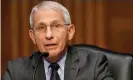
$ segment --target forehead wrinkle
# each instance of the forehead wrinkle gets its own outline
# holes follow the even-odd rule
[[[47,24],[56,23],[56,22],[63,22],[64,24],[65,20],[64,20],[63,14],[60,12],[60,10],[44,10],[44,9],[39,9],[34,13],[34,22],[38,22],[34,24],[34,26],[37,26],[39,23],[43,23],[46,24],[47,23],[47,20],[45,18],[43,19],[43,18],[39,19],[39,21],[38,20],[36,21],[35,18],[37,18],[38,15],[37,14],[38,14],[38,12],[41,13],[42,16],[43,16],[43,12],[45,12],[48,13],[49,11],[52,11],[55,12],[56,14],[58,14],[58,17],[54,16],[53,21],[52,18],[50,18],[51,20],[48,20],[49,23]],[[41,12],[42,12],[42,13]],[[40,14],[39,15],[40,15]],[[37,16],[36,16],[37,15]],[[36,16],[36,17],[35,16]],[[47,17],[47,16],[46,16]],[[55,18],[55,19],[54,19]],[[46,20],[46,21],[45,20]]]
[[[64,22],[65,20],[65,18],[63,13],[62,10],[53,8],[52,9],[48,8],[44,7],[46,8],[39,8],[34,12],[34,16],[38,11],[45,11],[43,12],[47,11],[45,12],[49,11],[53,11],[58,13]]]

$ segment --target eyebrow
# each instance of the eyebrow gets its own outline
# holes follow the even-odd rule
[[[54,21],[50,22],[50,24],[61,23],[61,21],[57,20],[52,20]],[[44,22],[40,22],[35,26],[44,25],[45,27],[46,23]]]
[[[40,22],[40,23],[36,25],[36,27],[41,26],[39,25],[46,26],[46,24],[42,22]]]

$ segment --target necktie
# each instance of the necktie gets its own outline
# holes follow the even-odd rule
[[[59,65],[56,63],[51,63],[50,67],[52,68],[52,72],[51,75],[50,80],[60,80],[60,78],[58,72],[57,72],[59,68]]]

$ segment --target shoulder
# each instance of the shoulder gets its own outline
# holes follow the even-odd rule
[[[26,68],[31,67],[31,65],[35,63],[36,60],[40,54],[39,54],[36,52],[35,52],[30,56],[25,57],[21,58],[18,58],[14,60],[9,61],[8,64],[9,65],[13,67],[11,68],[17,69],[21,68],[22,69]]]
[[[14,80],[19,80],[22,79],[20,78],[25,79],[28,74],[30,77],[33,68],[34,68],[33,64],[35,63],[36,59],[37,58],[38,58],[39,53],[38,55],[36,51],[35,53],[32,54],[32,56],[21,58],[17,58],[19,59],[9,61],[7,67],[5,74],[3,77],[4,79],[9,80],[14,79],[12,80],[16,79]]]
[[[14,65],[22,65],[27,64],[31,61],[31,57],[30,56],[28,57],[18,58],[14,60],[9,61]]]
[[[26,70],[30,69],[30,66],[28,66],[30,63],[30,58],[28,57],[24,57],[26,58],[21,58],[14,60],[8,62],[7,68],[5,73],[3,77],[5,80],[9,80],[14,79],[12,80],[17,79],[21,79],[18,77],[23,77],[19,75],[21,75],[24,74]]]
[[[94,59],[95,58],[100,59],[101,58],[106,59],[106,56],[103,54],[99,53],[95,51],[89,50],[91,49],[77,47],[71,46],[76,55],[80,56],[81,58],[81,56],[84,57],[90,56],[91,57]]]
[[[8,69],[14,71],[11,73],[15,72],[16,73],[20,71],[22,71],[29,67],[30,67],[31,63],[31,61],[30,57],[23,57],[25,58],[20,58],[13,60],[9,61],[8,64]]]
[[[94,51],[94,52],[86,48],[81,48],[73,47],[75,56],[78,56],[79,59],[82,64],[84,63],[85,64],[90,64],[94,66],[98,66],[96,67],[101,66],[101,64],[105,63],[106,65],[108,61],[108,60],[106,56],[105,55]]]

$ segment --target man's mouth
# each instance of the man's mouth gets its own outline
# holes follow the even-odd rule
[[[45,44],[45,47],[48,48],[54,48],[58,45],[56,44]]]
[[[45,46],[55,46],[57,44],[45,44]]]

